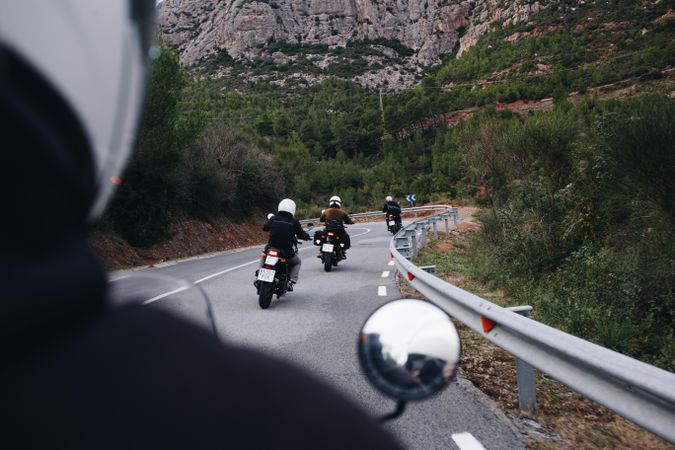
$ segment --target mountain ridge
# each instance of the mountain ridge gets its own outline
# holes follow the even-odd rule
[[[342,77],[352,79],[363,86],[396,89],[414,86],[427,68],[469,48],[496,24],[512,24],[527,21],[530,16],[544,10],[550,2],[526,0],[507,2],[496,0],[431,0],[419,1],[365,0],[301,0],[166,0],[159,5],[160,26],[167,41],[177,50],[182,64],[186,66],[207,66],[214,76],[229,75],[221,68],[234,60],[246,63],[270,62],[277,66],[299,66],[299,70],[291,70],[277,77],[280,81],[298,77],[310,84],[326,79],[320,72],[330,67],[349,66]]]

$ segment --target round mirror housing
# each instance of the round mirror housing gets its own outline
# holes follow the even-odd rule
[[[358,351],[361,367],[369,381],[380,391],[391,398],[401,401],[422,400],[441,391],[455,376],[461,351],[460,341],[456,329],[446,313],[431,303],[419,300],[404,299],[390,302],[377,309],[366,321],[359,336]]]

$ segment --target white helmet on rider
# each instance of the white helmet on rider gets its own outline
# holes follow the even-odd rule
[[[63,0],[56,2],[45,2],[37,0],[22,0],[5,5],[0,16],[0,50],[3,54],[3,73],[28,73],[30,81],[17,80],[22,91],[15,89],[14,99],[10,106],[23,113],[27,120],[43,125],[45,114],[59,115],[49,109],[48,100],[37,100],[40,110],[36,111],[29,105],[21,104],[23,92],[39,92],[29,83],[34,82],[48,89],[65,109],[81,138],[75,150],[73,141],[65,145],[73,151],[81,151],[75,158],[88,155],[92,170],[75,173],[66,170],[63,175],[87,191],[85,208],[90,218],[100,214],[120,180],[118,177],[131,150],[142,105],[150,45],[154,32],[155,0],[131,1],[87,0]],[[64,155],[46,155],[58,161]]]
[[[296,211],[296,205],[294,201],[290,199],[286,198],[281,201],[278,206],[278,211],[281,212],[285,212],[289,213],[294,216]]]
[[[329,201],[329,207],[334,207],[341,208],[342,204],[342,202],[340,197],[335,195],[336,196],[332,196]]]
[[[392,196],[387,196],[385,200],[387,201],[385,202],[392,202],[393,200]]]

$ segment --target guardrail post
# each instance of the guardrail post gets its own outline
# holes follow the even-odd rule
[[[528,363],[516,357],[516,362],[519,408],[522,412],[532,415],[536,412],[536,388],[534,368]],[[506,308],[529,319],[531,316],[532,306],[527,305],[521,306]]]
[[[412,250],[412,246],[410,240],[407,236],[395,236],[395,248],[406,258],[410,260],[413,256]]]
[[[457,208],[453,208],[453,215],[452,213],[455,228],[457,227],[458,221],[458,216],[459,212]]]
[[[435,276],[437,275],[436,266],[434,265],[430,265],[428,266],[419,266],[420,269],[423,270],[428,273]]]
[[[416,221],[415,228],[416,226],[416,231],[419,230],[421,231],[419,242],[418,250],[425,247],[427,243],[426,233],[427,227],[427,221],[425,220],[421,220],[417,222]]]
[[[432,221],[432,226],[434,235],[434,239],[438,240],[438,233],[437,224],[437,220],[435,217]]]
[[[411,241],[412,253],[411,259],[415,258],[417,254],[416,230],[414,228],[412,229],[406,229],[405,231],[405,235]]]

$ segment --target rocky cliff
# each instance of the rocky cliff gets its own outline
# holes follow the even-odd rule
[[[167,40],[178,50],[182,62],[188,66],[198,65],[210,59],[225,62],[231,58],[245,62],[268,60],[277,65],[303,66],[298,70],[285,70],[283,75],[272,77],[280,82],[295,77],[311,82],[332,74],[330,68],[349,66],[340,76],[352,78],[364,85],[395,88],[410,86],[424,67],[441,62],[442,58],[465,49],[497,22],[515,22],[527,20],[529,15],[543,9],[539,1],[525,0],[504,1],[500,0],[217,0],[165,0],[159,8],[160,23]],[[210,64],[211,71],[219,73],[220,64]]]

